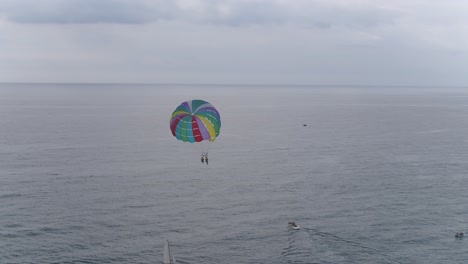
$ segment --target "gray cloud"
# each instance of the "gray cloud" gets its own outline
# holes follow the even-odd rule
[[[133,1],[125,0],[29,0],[7,0],[0,4],[0,13],[3,13],[10,21],[18,23],[59,24],[83,24],[106,23],[129,24],[142,24],[162,19],[168,19],[172,12],[168,11],[172,5],[166,5],[162,1],[156,6],[150,3],[152,1],[141,1],[137,0]]]
[[[208,0],[204,1],[188,0],[176,0],[172,1],[162,0],[107,0],[3,0],[0,4],[0,14],[6,16],[8,20],[18,23],[59,24],[82,24],[105,23],[128,24],[142,24],[155,22],[159,20],[172,20],[220,25],[236,26],[257,25],[275,25],[287,23],[296,23],[311,27],[328,28],[334,26],[367,27],[375,26],[384,23],[391,23],[397,15],[393,10],[387,10],[374,5],[355,5],[351,8],[321,1],[295,1],[296,5],[290,5],[289,1],[269,0]]]
[[[468,4],[452,1],[442,3],[437,0],[381,0],[187,0],[0,0],[0,81],[169,82],[283,83],[412,84],[468,84],[468,78],[465,72],[468,59]]]

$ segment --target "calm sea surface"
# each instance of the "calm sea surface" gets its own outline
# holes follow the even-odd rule
[[[468,239],[454,239],[454,233],[468,230],[468,90],[449,88],[337,87],[277,86],[125,85],[1,84],[0,89],[0,263],[162,263],[163,242],[169,238],[178,263],[218,264],[223,263],[422,263],[468,263]],[[221,133],[215,143],[193,144],[177,141],[169,130],[169,117],[181,101],[204,98],[220,111],[222,122]],[[209,148],[210,165],[200,163],[200,151]],[[299,231],[289,230],[286,223],[292,219],[302,227]]]

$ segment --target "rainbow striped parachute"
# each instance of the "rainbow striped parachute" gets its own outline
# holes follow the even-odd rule
[[[219,134],[221,125],[221,121],[219,113],[210,103],[202,100],[190,100],[183,103],[176,108],[170,119],[170,128],[174,136],[179,140],[192,143],[197,142],[201,142],[206,140],[210,141],[214,141]]]

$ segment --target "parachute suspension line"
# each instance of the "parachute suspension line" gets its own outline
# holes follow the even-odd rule
[[[200,147],[201,154],[204,155],[208,155],[209,150],[209,146],[211,142],[203,141],[199,143]]]

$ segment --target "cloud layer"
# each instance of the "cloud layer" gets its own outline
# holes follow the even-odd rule
[[[176,0],[172,1],[162,0],[157,1],[147,0],[44,0],[40,1],[34,0],[5,0],[0,6],[0,11],[9,21],[19,23],[70,24],[112,23],[121,24],[142,24],[155,22],[159,20],[178,20],[182,21],[237,26],[262,24],[271,25],[286,23],[297,23],[310,26],[329,27],[334,25],[361,26],[374,26],[383,23],[391,23],[398,14],[393,9],[358,1],[351,4],[329,1],[317,1],[245,0]]]
[[[435,84],[468,85],[468,78],[464,72],[468,65],[468,4],[460,1],[412,0],[379,1],[353,0],[186,0],[163,1],[142,0],[4,0],[0,2],[0,81],[17,81],[182,82],[271,83],[323,83],[428,85]]]

